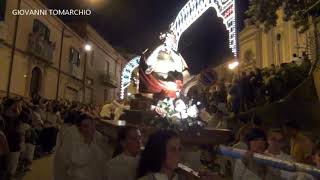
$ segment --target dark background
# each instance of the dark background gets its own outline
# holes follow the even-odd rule
[[[187,0],[73,0],[69,1],[63,0],[47,0],[46,4],[51,8],[58,8],[62,9],[75,8],[89,8],[93,10],[94,14],[90,16],[88,20],[105,39],[117,49],[124,52],[129,52],[135,54],[141,54],[145,49],[154,47],[159,44],[159,34],[168,30],[170,24],[175,18],[182,7],[186,4]],[[222,19],[218,18],[213,8],[204,13],[182,36],[179,45],[179,51],[185,59],[189,67],[192,74],[195,74],[205,67],[218,65],[233,56],[228,47],[228,36],[227,31],[222,23]],[[244,27],[243,22],[245,18],[245,12],[248,6],[248,0],[237,0],[236,4],[238,32]],[[76,17],[62,17],[63,20],[68,21],[74,20]]]

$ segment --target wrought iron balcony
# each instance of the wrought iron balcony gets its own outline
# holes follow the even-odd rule
[[[111,88],[117,88],[117,81],[115,77],[107,73],[104,73],[102,76],[103,83],[107,86]]]
[[[29,34],[28,46],[28,50],[31,54],[35,56],[51,63],[52,63],[53,59],[53,55],[55,47],[55,43],[52,42],[45,39],[43,38],[45,37],[36,32]]]

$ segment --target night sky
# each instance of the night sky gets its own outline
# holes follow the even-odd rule
[[[168,30],[170,24],[175,18],[181,8],[186,4],[187,0],[73,0],[73,3],[61,0],[49,1],[48,6],[52,8],[75,8],[87,6],[94,10],[94,15],[90,16],[89,21],[106,40],[116,48],[135,54],[140,54],[147,48],[152,48],[159,44],[159,34]],[[228,35],[221,19],[217,17],[215,10],[211,8],[193,24],[183,35],[179,44],[179,51],[185,59],[188,64],[192,74],[198,73],[203,68],[220,64],[232,55],[228,47]],[[244,13],[248,5],[248,0],[237,0],[237,10],[238,30],[243,28]],[[64,17],[64,19],[70,20],[70,17]],[[89,2],[96,2],[91,4]]]

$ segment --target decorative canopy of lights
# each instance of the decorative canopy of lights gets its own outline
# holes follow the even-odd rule
[[[237,41],[236,37],[235,6],[235,0],[189,0],[185,6],[181,9],[173,23],[171,24],[170,31],[175,35],[176,39],[174,46],[177,51],[179,42],[179,41],[184,31],[188,29],[204,12],[213,7],[217,11],[217,16],[222,18],[224,24],[229,32],[229,45],[235,57],[237,57]]]
[[[229,47],[236,58],[237,56],[237,44],[236,27],[235,4],[235,0],[189,0],[183,8],[181,9],[173,23],[171,23],[169,33],[160,35],[160,39],[164,39],[164,45],[173,51],[178,51],[179,40],[184,32],[205,12],[210,8],[214,8],[217,13],[217,16],[222,18],[225,26],[229,33]],[[121,92],[121,99],[125,98],[124,97],[124,93],[125,89],[130,85],[131,79],[131,75],[134,69],[139,66],[140,56],[134,58],[127,64],[122,73]]]
[[[135,57],[127,63],[122,72],[121,81],[121,87],[120,98],[123,99],[124,97],[125,89],[130,85],[131,81],[132,72],[139,66],[140,60],[140,58],[142,57],[138,56],[136,57]]]

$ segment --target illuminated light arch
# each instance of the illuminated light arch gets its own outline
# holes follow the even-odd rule
[[[236,37],[235,6],[235,0],[189,0],[185,6],[181,9],[173,23],[171,25],[170,29],[175,36],[176,40],[173,48],[177,51],[178,49],[179,41],[184,31],[185,31],[205,12],[210,8],[214,8],[217,12],[217,16],[222,18],[225,26],[229,33],[229,47],[236,58],[237,56],[237,41]]]
[[[197,75],[195,76],[188,81],[188,82],[184,84],[183,88],[182,93],[184,96],[188,96],[187,95],[190,89],[194,86],[198,85],[200,82],[200,75]]]
[[[121,74],[121,85],[120,98],[123,99],[124,99],[124,97],[125,89],[130,85],[131,81],[131,77],[133,72],[139,65],[141,56],[136,56],[138,57],[135,57],[128,62],[124,68]]]

